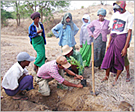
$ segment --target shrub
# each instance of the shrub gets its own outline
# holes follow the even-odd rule
[[[84,6],[81,6],[81,9],[84,9]]]
[[[51,30],[48,34],[47,32],[47,37],[51,37],[54,36],[53,32]]]

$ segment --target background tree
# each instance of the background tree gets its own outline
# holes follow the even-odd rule
[[[14,9],[14,14],[17,24],[17,26],[19,26],[21,22],[20,20],[21,18],[25,18],[30,17],[30,16],[33,12],[38,11],[41,15],[41,22],[43,22],[49,20],[50,20],[51,17],[53,17],[52,12],[54,12],[56,8],[64,8],[68,7],[70,2],[68,1],[1,1],[3,7],[13,7]],[[45,17],[45,19],[42,18]]]
[[[31,13],[34,12],[39,11],[39,12],[41,15],[41,22],[43,22],[49,20],[51,20],[49,19],[53,16],[52,13],[56,8],[64,8],[68,7],[70,2],[68,1],[26,1],[24,4],[26,5],[28,10],[30,11],[29,15],[29,17]],[[45,16],[45,20],[43,20],[43,16]]]
[[[2,27],[5,26],[7,26],[8,22],[7,24],[7,19],[11,19],[9,18],[13,19],[13,17],[12,12],[9,12],[4,9],[5,6],[7,6],[7,2],[3,1],[1,1],[1,23]]]

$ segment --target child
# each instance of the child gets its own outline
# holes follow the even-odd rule
[[[87,27],[90,23],[90,16],[87,14],[85,14],[82,18],[83,25],[81,26],[80,37],[80,53],[82,56],[83,61],[86,60],[86,65],[84,66],[89,67],[91,56],[91,42],[93,42],[93,38],[91,37],[89,37],[87,29]]]
[[[33,12],[35,13],[31,14],[31,18],[34,22],[29,26],[29,33],[30,41],[33,46],[33,47],[37,53],[37,55],[36,59],[34,63],[34,70],[37,74],[38,68],[39,67],[41,67],[45,62],[46,57],[45,54],[45,46],[43,45],[46,45],[45,33],[43,25],[40,21],[39,23],[40,15],[38,12]]]
[[[71,13],[66,13],[62,19],[62,21],[54,27],[52,29],[53,34],[57,37],[55,38],[59,38],[60,39],[59,42],[59,46],[63,47],[65,45],[69,45],[69,46],[74,48],[75,50],[75,44],[76,44],[74,36],[76,35],[79,29],[78,28],[72,21],[72,17]]]

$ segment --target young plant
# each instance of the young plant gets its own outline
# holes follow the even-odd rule
[[[85,65],[86,63],[86,59],[84,62],[83,60],[82,66],[79,61],[77,61],[74,57],[70,56],[70,59],[67,61],[72,65],[76,65],[77,67],[77,68],[81,74],[83,74]]]

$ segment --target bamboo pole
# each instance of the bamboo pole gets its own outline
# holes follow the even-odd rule
[[[97,95],[95,93],[95,83],[94,70],[94,46],[93,42],[91,43],[92,47],[92,85],[93,95]]]

